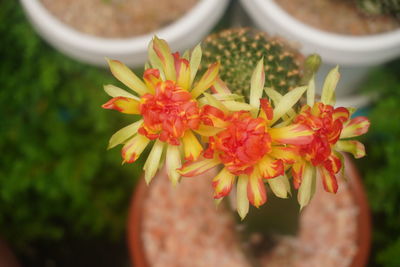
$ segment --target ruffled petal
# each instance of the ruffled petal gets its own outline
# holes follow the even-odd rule
[[[126,114],[139,114],[140,112],[139,108],[140,102],[132,98],[125,97],[119,96],[121,97],[116,97],[109,100],[109,101],[102,105],[102,108],[107,109],[113,109]]]

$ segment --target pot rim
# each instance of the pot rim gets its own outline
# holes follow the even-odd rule
[[[357,220],[357,242],[358,248],[357,253],[353,259],[350,267],[363,267],[367,264],[369,256],[371,244],[371,215],[361,177],[353,160],[346,154],[344,154],[345,162],[345,173],[348,178],[353,197],[360,211]],[[143,205],[144,200],[148,194],[149,188],[144,180],[144,176],[141,175],[131,200],[131,204],[129,210],[129,214],[127,224],[128,244],[131,260],[135,266],[142,267],[148,267],[150,266],[147,259],[141,236],[142,231]]]
[[[392,31],[376,34],[361,36],[351,36],[327,32],[308,25],[290,15],[273,0],[253,0],[254,3],[259,11],[265,13],[277,22],[279,26],[290,32],[294,35],[303,40],[310,42],[316,42],[323,46],[331,49],[355,51],[357,52],[361,51],[382,50],[399,46],[400,42],[400,28]],[[246,0],[242,0],[243,4]]]

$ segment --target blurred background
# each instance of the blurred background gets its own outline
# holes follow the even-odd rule
[[[107,69],[80,62],[54,49],[37,34],[28,20],[19,1],[0,1],[0,8],[0,56],[0,115],[0,238],[11,250],[22,266],[45,266],[130,266],[126,240],[126,220],[131,197],[141,173],[143,157],[136,163],[121,166],[120,149],[106,150],[109,137],[118,129],[129,123],[129,116],[106,111],[99,107],[109,99],[102,89],[103,84],[113,83],[114,79]],[[369,266],[400,266],[400,64],[400,60],[396,58],[371,70],[357,92],[361,95],[373,94],[375,101],[369,101],[358,112],[369,117],[371,121],[370,132],[361,139],[366,144],[367,156],[356,162],[363,179],[373,218],[372,245]],[[249,20],[237,1],[230,1],[224,14],[213,27],[212,31],[237,26],[246,26]],[[240,23],[235,16],[241,16]]]

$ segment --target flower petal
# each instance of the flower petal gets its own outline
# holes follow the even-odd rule
[[[251,111],[255,110],[254,107],[248,104],[243,102],[231,101],[224,101],[224,106],[225,106],[231,111]]]
[[[217,77],[214,83],[211,88],[211,90],[213,93],[222,94],[231,94],[231,92],[230,90],[224,82],[218,77]]]
[[[331,70],[328,74],[324,82],[322,92],[321,98],[321,102],[327,105],[334,105],[335,99],[335,90],[338,82],[340,78],[340,75],[338,70],[338,66],[337,66]]]
[[[161,80],[160,79],[160,72],[158,69],[148,68],[150,69],[146,69],[143,75],[144,80],[148,89],[150,89],[151,93],[154,93],[157,85]]]
[[[290,91],[286,94],[284,95],[280,101],[275,107],[274,112],[274,116],[271,122],[271,124],[272,124],[278,120],[290,110],[300,99],[307,88],[307,86],[301,86],[303,87],[298,87]]]
[[[146,147],[150,141],[149,139],[144,136],[140,134],[137,134],[124,145],[121,151],[122,156],[123,160],[123,163],[132,163],[137,160],[137,159]]]
[[[252,173],[248,180],[247,191],[248,200],[249,200],[252,205],[258,208],[262,205],[267,201],[267,197],[264,183],[262,178],[259,173],[257,169],[255,168]]]
[[[188,177],[196,176],[201,174],[216,166],[221,163],[219,159],[215,158],[210,159],[206,159],[202,158],[194,162],[191,162],[183,165],[181,169],[179,169],[179,173],[183,176]]]
[[[364,157],[366,154],[364,145],[357,141],[348,140],[344,141],[338,141],[335,146],[335,147],[338,151],[342,151],[351,153],[356,159]]]
[[[130,98],[119,96],[121,97],[116,97],[109,100],[109,101],[102,105],[102,108],[107,109],[113,109],[126,114],[138,114],[140,113],[139,108],[140,103],[139,101],[132,98]]]
[[[280,198],[287,198],[290,193],[290,184],[288,179],[286,175],[282,175],[271,179],[269,179],[267,181],[271,189],[276,196]]]
[[[336,193],[338,189],[338,186],[336,178],[334,173],[329,171],[325,168],[322,166],[320,167],[318,167],[319,173],[322,179],[325,191],[332,193]]]
[[[223,130],[225,129],[217,128],[215,127],[202,124],[200,124],[198,129],[194,130],[197,133],[201,136],[207,137],[216,135],[217,134]]]
[[[271,157],[279,159],[283,161],[284,163],[289,164],[293,164],[298,158],[298,150],[296,147],[286,146],[282,147],[274,146],[273,145],[272,150],[269,154]]]
[[[294,163],[292,167],[293,184],[296,190],[297,189],[300,187],[300,186],[303,179],[305,167],[306,167],[306,163],[304,161],[300,160]]]
[[[201,46],[199,43],[193,50],[191,54],[189,65],[190,65],[190,85],[192,85],[197,73],[199,66],[201,62],[202,54]]]
[[[284,174],[284,170],[283,161],[280,159],[274,159],[267,155],[261,159],[257,165],[260,173],[260,177],[268,179],[273,178]]]
[[[308,84],[307,93],[306,92],[307,98],[307,105],[312,106],[314,105],[315,97],[315,79],[314,75],[313,75]]]
[[[214,107],[219,109],[225,113],[229,112],[228,111],[227,107],[220,101],[216,99],[213,95],[207,93],[203,93],[204,96],[206,100],[207,104],[208,104]]]
[[[216,80],[218,76],[219,68],[220,64],[218,63],[213,63],[204,74],[200,80],[191,92],[192,96],[194,99],[196,98],[206,90],[212,86]]]
[[[239,215],[241,218],[242,221],[246,216],[249,210],[249,201],[247,195],[247,191],[248,181],[249,179],[247,175],[241,175],[238,177],[237,190],[236,200],[237,208],[236,206]]]
[[[117,60],[113,60],[107,59],[110,69],[113,75],[120,81],[139,95],[142,95],[149,92],[145,84],[125,65],[121,62]]]
[[[300,205],[300,210],[304,208],[309,203],[313,196],[315,192],[316,186],[316,180],[315,169],[312,165],[307,164],[304,169],[304,173],[303,177],[302,182],[298,191],[298,196],[297,194],[298,201]]]
[[[217,174],[219,175],[215,176],[212,182],[212,185],[214,189],[214,198],[217,199],[221,198],[229,194],[232,188],[236,176],[228,171],[225,167]]]
[[[109,141],[109,144],[107,149],[110,149],[124,142],[129,138],[136,134],[138,130],[143,122],[143,120],[140,120],[123,128],[118,131],[112,135]]]
[[[174,59],[170,49],[166,41],[158,38],[159,37],[155,36],[152,43],[154,51],[159,59],[161,63],[162,68],[164,72],[166,80],[169,80],[176,81],[176,72],[174,63]]]
[[[178,170],[181,166],[181,155],[180,151],[179,146],[172,145],[168,145],[167,147],[166,158],[166,166],[167,174],[169,178],[173,185],[176,185],[179,181],[181,176]]]
[[[121,97],[119,96],[130,98],[137,99],[138,101],[138,98],[132,94],[116,86],[109,84],[108,85],[104,85],[104,91],[109,95],[112,97]]]
[[[202,109],[202,115],[203,113],[202,119],[205,125],[213,126],[219,128],[223,128],[227,126],[229,124],[224,120],[225,116],[224,112],[210,105],[205,105]]]
[[[370,126],[370,122],[367,117],[360,116],[355,118],[354,118],[349,121],[345,124],[341,133],[340,138],[347,138],[359,136],[368,132],[369,126]]]
[[[190,161],[194,161],[198,159],[201,154],[203,150],[201,145],[191,130],[187,130],[184,135],[182,139],[184,149],[185,159],[185,160]]]
[[[300,124],[293,124],[291,125],[279,128],[273,128],[269,129],[269,134],[270,134],[273,141],[285,144],[302,145],[309,144],[313,139],[313,131],[308,128],[307,126]]]
[[[180,87],[187,91],[189,90],[190,86],[190,75],[191,75],[190,71],[189,62],[187,59],[181,58],[180,57],[178,52],[177,52],[173,54],[174,57],[177,83]]]
[[[255,110],[258,110],[260,105],[260,100],[262,96],[265,80],[265,76],[263,62],[263,57],[258,63],[252,74],[250,88],[249,104],[255,108]],[[257,114],[253,114],[254,117]]]
[[[164,143],[158,139],[157,139],[154,144],[150,153],[144,165],[143,169],[145,172],[145,180],[147,184],[149,184],[155,175],[158,169],[160,162],[161,156],[163,151]]]

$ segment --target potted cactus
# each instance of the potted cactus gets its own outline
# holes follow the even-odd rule
[[[256,0],[252,1],[241,0],[241,4],[245,9],[259,28],[271,34],[278,34],[290,40],[298,41],[301,46],[301,51],[306,55],[312,53],[317,53],[321,55],[323,62],[320,73],[317,77],[317,84],[322,85],[323,78],[328,71],[338,63],[341,67],[341,79],[337,89],[337,95],[339,103],[351,103],[356,106],[364,106],[369,101],[364,97],[356,94],[356,90],[360,84],[366,77],[371,68],[389,61],[400,55],[400,29],[395,29],[391,31],[383,33],[361,36],[352,36],[327,32],[310,26],[295,18],[287,12],[275,1]],[[372,3],[382,2],[382,4],[374,5],[375,10],[388,10],[389,5],[394,10],[398,9],[398,1],[365,1],[361,0],[357,3],[365,9],[371,9]],[[319,13],[323,14],[323,9]]]
[[[146,67],[142,81],[120,61],[108,60],[113,75],[134,92],[127,92],[113,85],[105,85],[105,90],[112,98],[102,107],[139,116],[139,120],[115,133],[110,140],[110,148],[123,144],[122,153],[123,163],[132,163],[141,155],[147,145],[151,150],[143,167],[145,182],[154,184],[169,180],[179,188],[178,182],[182,180],[193,181],[200,179],[208,184],[216,203],[231,198],[232,207],[243,221],[251,210],[250,206],[260,207],[267,203],[267,194],[286,199],[292,194],[289,178],[293,184],[300,210],[308,205],[316,190],[317,171],[319,184],[328,192],[334,193],[338,192],[338,181],[335,175],[339,173],[344,163],[340,151],[350,152],[357,158],[365,155],[363,144],[351,139],[368,131],[369,123],[365,117],[350,118],[353,109],[343,108],[334,108],[334,90],[339,78],[338,68],[331,70],[324,84],[321,100],[316,99],[314,79],[310,79],[307,85],[301,85],[299,66],[295,61],[294,52],[275,40],[245,29],[221,33],[222,41],[212,38],[203,45],[211,50],[216,48],[226,56],[210,64],[204,63],[207,68],[204,73],[197,76],[203,53],[200,45],[184,54],[172,53],[167,43],[155,37],[149,46],[149,63]],[[235,58],[240,63],[233,63],[231,67],[251,61],[253,51],[261,57],[251,69],[247,88],[230,79],[231,86],[238,85],[234,94],[221,77],[225,74],[228,79],[231,72],[228,68],[219,75],[220,66],[230,65],[229,56],[223,46],[232,48],[233,43],[246,53]],[[152,208],[136,199],[130,235],[136,263],[140,266],[147,266],[149,258],[157,260],[155,256],[143,256],[143,247],[137,251],[143,237],[140,229],[145,222],[161,223],[172,233],[175,225],[168,226],[168,220],[146,220],[140,216],[144,210],[151,212]],[[148,199],[148,203],[155,203],[170,215],[175,213],[174,208],[183,205],[179,201],[172,207],[164,207],[164,203],[170,203],[170,193],[164,188],[159,188],[155,194],[157,201]],[[164,240],[165,232],[159,228],[150,230],[160,243],[154,245],[160,249],[173,250],[177,245]],[[203,199],[193,193],[199,189],[207,196],[207,190],[199,184],[193,184],[191,189],[185,189],[187,198]],[[252,249],[244,248],[242,254],[247,264],[258,264]],[[178,217],[176,226],[189,238],[194,235],[186,231],[185,220],[193,217],[187,214],[187,218]],[[159,255],[163,267],[186,263],[167,262],[168,255]],[[204,47],[204,56],[212,62],[212,57],[217,51],[209,52]],[[197,212],[210,223],[218,221],[210,220],[209,213]],[[191,210],[198,208],[205,212],[209,209],[182,203]],[[282,75],[286,83],[272,79],[272,75]],[[237,245],[236,235],[231,233],[228,238]],[[279,64],[288,64],[289,70],[282,70]],[[182,248],[177,251],[179,258],[184,258]],[[146,193],[139,191],[140,199],[146,199]],[[195,223],[190,228],[204,227]],[[199,266],[211,265],[203,261]],[[307,102],[298,102],[304,96]],[[247,75],[242,71],[234,75]],[[269,87],[264,87],[267,79]],[[245,61],[239,58],[244,55]],[[195,178],[181,178],[199,176]]]

